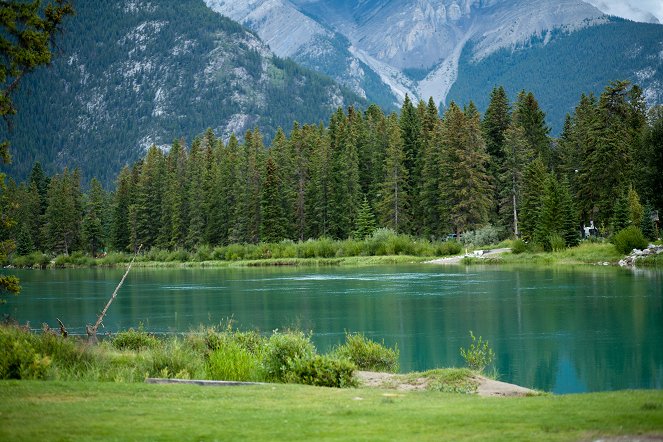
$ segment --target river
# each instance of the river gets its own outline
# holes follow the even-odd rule
[[[132,269],[109,312],[101,332],[113,332],[142,324],[147,330],[159,333],[182,333],[198,326],[219,324],[231,317],[237,327],[267,332],[294,326],[313,333],[313,340],[322,352],[343,341],[344,331],[361,332],[372,338],[400,348],[401,372],[464,365],[458,349],[469,345],[469,330],[489,341],[496,354],[496,368],[501,380],[557,393],[600,391],[632,388],[663,389],[663,271],[633,271],[614,268],[592,267],[571,268],[402,265],[398,266],[323,268],[222,268]],[[19,297],[12,297],[0,310],[38,329],[43,321],[54,327],[59,317],[72,332],[83,333],[85,323],[93,323],[124,273],[121,269],[78,269],[70,270],[17,270],[12,272],[20,277],[23,290]]]

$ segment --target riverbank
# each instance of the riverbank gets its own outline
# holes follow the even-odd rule
[[[293,256],[269,257],[280,254],[269,249],[269,253],[258,246],[244,246],[257,249],[245,254],[256,257],[249,259],[243,259],[235,255],[228,259],[214,259],[207,254],[191,253],[180,251],[169,252],[158,250],[139,255],[134,263],[134,267],[153,268],[171,268],[186,267],[197,268],[272,267],[284,266],[303,267],[362,266],[426,263],[436,264],[545,265],[589,265],[616,266],[625,258],[611,243],[582,243],[578,246],[555,252],[535,252],[511,253],[510,241],[505,241],[497,245],[464,249],[459,244],[444,243],[443,254],[431,254],[434,250],[422,246],[417,253],[399,253],[389,250],[391,254],[365,255],[352,254],[349,250],[332,249],[317,252],[311,256]],[[40,254],[28,257],[18,257],[7,267],[12,268],[111,268],[124,267],[131,261],[132,255],[124,253],[112,253],[103,257],[95,258],[78,253],[67,256],[61,255],[53,259]],[[663,268],[663,254],[639,258],[635,264],[635,267]]]
[[[661,440],[663,432],[663,391],[629,391],[557,396],[550,395],[516,398],[485,398],[471,395],[426,391],[395,391],[373,388],[339,389],[292,385],[266,385],[243,387],[209,388],[190,385],[158,385],[86,382],[0,381],[0,439],[18,441],[66,439],[71,440],[272,440],[276,441],[333,440],[554,440],[593,440],[636,435],[647,441]]]

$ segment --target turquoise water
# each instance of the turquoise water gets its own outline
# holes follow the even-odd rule
[[[511,268],[414,265],[344,268],[147,269],[133,268],[105,320],[103,332],[113,332],[143,323],[147,330],[163,333],[184,332],[201,324],[215,325],[231,317],[240,328],[258,329],[264,332],[295,326],[313,332],[314,341],[322,352],[341,342],[345,331],[360,332],[401,349],[401,372],[463,365],[458,348],[469,345],[469,330],[489,341],[497,356],[496,368],[502,380],[557,393],[599,391],[631,388],[663,389],[663,271],[635,272],[621,269],[593,267],[577,269]],[[71,331],[83,333],[85,323],[93,323],[122,276],[124,270],[86,269],[80,270],[12,271],[22,279],[23,292],[0,309],[22,322],[29,321],[33,328],[39,328],[43,321],[54,327],[59,317]]]

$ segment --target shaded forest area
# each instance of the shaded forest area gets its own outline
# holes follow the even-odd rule
[[[83,194],[78,170],[66,170],[49,178],[37,162],[28,181],[18,185],[10,181],[2,196],[14,224],[0,233],[16,243],[15,255],[25,255],[37,250],[52,254],[68,254],[80,250],[95,256],[103,251],[135,251],[141,243],[144,249],[193,250],[200,246],[305,240],[313,238],[366,238],[377,226],[419,238],[439,240],[490,226],[500,230],[503,238],[516,236],[549,250],[559,244],[572,247],[581,239],[582,227],[593,223],[601,236],[608,236],[634,224],[651,238],[655,235],[651,214],[663,208],[663,107],[647,109],[641,89],[626,82],[612,82],[599,97],[583,95],[558,140],[550,137],[544,114],[533,94],[523,91],[511,103],[502,87],[493,89],[485,116],[471,103],[463,109],[451,102],[441,118],[433,101],[414,103],[407,98],[399,112],[386,115],[374,104],[362,112],[352,108],[335,112],[327,126],[294,124],[289,138],[280,129],[267,149],[258,128],[246,133],[242,141],[233,136],[225,143],[209,130],[193,140],[189,148],[183,140],[175,140],[167,152],[152,146],[144,159],[121,170],[113,192],[106,192],[96,179]]]

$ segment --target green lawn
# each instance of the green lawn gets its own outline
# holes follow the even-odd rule
[[[593,394],[515,398],[482,398],[470,395],[429,392],[396,393],[392,391],[365,389],[333,389],[291,385],[268,385],[248,387],[203,387],[184,385],[164,385],[23,381],[0,381],[0,440],[20,441],[71,440],[319,440],[516,440],[591,440],[608,435],[663,434],[663,391],[633,391]]]

